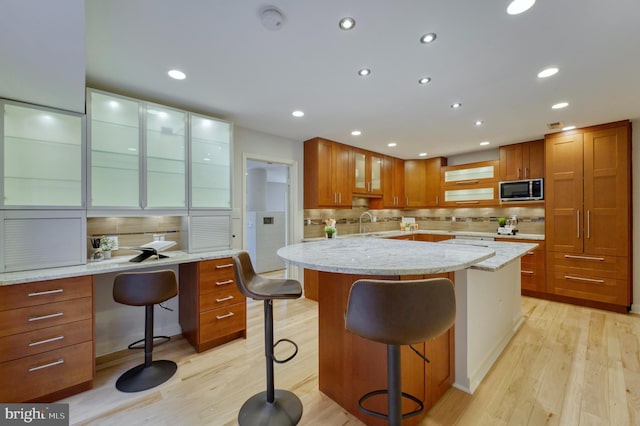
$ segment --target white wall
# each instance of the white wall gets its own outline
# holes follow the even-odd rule
[[[233,233],[235,237],[233,241],[233,248],[242,249],[242,241],[243,189],[242,185],[243,161],[243,154],[252,155],[289,162],[293,161],[297,162],[297,176],[291,176],[293,185],[291,194],[293,205],[291,212],[294,230],[292,237],[292,243],[300,242],[303,237],[303,142],[284,138],[253,130],[235,126],[234,131],[233,176],[232,203],[234,207],[233,222]]]

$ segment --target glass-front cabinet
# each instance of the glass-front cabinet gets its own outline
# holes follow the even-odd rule
[[[2,138],[2,207],[10,209],[17,208],[73,208],[84,207],[84,170],[83,165],[85,132],[84,127],[84,115],[10,101],[0,100],[4,119],[0,122]]]
[[[378,195],[382,194],[382,156],[375,153],[357,149],[353,149],[353,157],[354,183],[353,192],[358,194],[369,195],[374,194]]]
[[[205,209],[212,208],[216,209],[220,208],[227,209],[231,208],[231,143],[232,129],[230,123],[190,113],[191,121],[191,199],[190,208]]]

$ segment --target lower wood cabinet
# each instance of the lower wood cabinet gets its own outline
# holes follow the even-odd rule
[[[237,338],[246,338],[246,297],[237,289],[232,258],[222,258],[197,262],[181,264],[179,271],[180,288],[179,305],[179,321],[185,337],[199,353]]]
[[[496,238],[496,241],[507,242],[530,243],[537,243],[538,247],[530,251],[521,257],[521,294],[528,296],[539,296],[547,291],[546,283],[545,260],[545,242],[540,240],[515,239],[509,238]]]
[[[90,389],[95,373],[93,298],[93,280],[91,276],[77,277],[4,286],[0,287],[0,380],[0,401],[9,403],[26,402],[52,402],[78,392]]]

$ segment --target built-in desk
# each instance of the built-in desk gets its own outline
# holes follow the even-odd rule
[[[120,304],[113,301],[112,288],[114,276],[121,272],[172,269],[178,274],[180,282],[180,295],[162,304],[174,311],[156,309],[155,322],[155,335],[178,335],[185,329],[187,339],[199,350],[207,349],[230,339],[245,336],[246,322],[244,299],[234,294],[233,307],[227,296],[217,298],[225,299],[218,309],[231,308],[235,310],[230,327],[226,324],[217,335],[211,328],[206,315],[199,321],[195,321],[192,313],[202,309],[204,314],[211,303],[209,291],[201,288],[202,280],[197,281],[192,272],[200,270],[215,277],[215,265],[230,265],[230,259],[237,251],[228,250],[191,254],[179,251],[165,252],[167,258],[146,260],[139,263],[128,262],[133,256],[123,256],[83,265],[6,273],[0,274],[0,377],[0,402],[53,401],[91,388],[95,372],[95,357],[126,349],[128,344],[144,336],[144,309]],[[210,338],[206,346],[197,346],[190,337],[199,333],[202,327]],[[235,285],[233,280],[228,290],[233,292]],[[186,318],[180,314],[180,307],[187,314]]]

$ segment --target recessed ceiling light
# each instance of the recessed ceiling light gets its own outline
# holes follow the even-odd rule
[[[304,116],[304,112],[299,110],[296,110],[292,112],[292,114],[293,116],[299,118]]]
[[[179,80],[182,80],[186,78],[186,74],[181,71],[175,69],[173,70],[168,71],[168,75],[172,78]]]
[[[559,69],[555,67],[549,67],[551,68],[547,68],[539,72],[537,76],[540,78],[546,78],[555,75],[557,72],[558,74]]]
[[[345,17],[339,21],[339,25],[340,29],[345,30],[350,30],[354,28],[355,26],[355,21],[353,18],[349,17]]]
[[[456,109],[460,108],[462,105],[462,103],[456,102],[451,105],[451,108]]]
[[[484,141],[479,143],[481,144],[479,145],[484,146],[488,145],[491,143],[488,141]]]
[[[567,107],[569,105],[568,102],[562,102],[552,105],[552,109],[561,109]]]
[[[436,40],[437,36],[435,33],[426,33],[428,34],[424,34],[420,39],[420,42],[424,44],[427,44],[432,42]]]
[[[567,131],[575,129],[576,127],[575,125],[572,125],[568,126],[562,128],[563,131]]]
[[[426,152],[421,152],[423,153],[419,153],[420,158],[421,157],[423,157],[427,156],[427,153]]]
[[[393,147],[397,146],[397,143],[393,142],[389,143],[386,145],[389,147]]]
[[[480,126],[484,123],[483,122],[482,120],[478,120],[474,122],[474,125],[476,126]]]
[[[529,9],[535,4],[535,0],[513,0],[509,5],[507,9],[507,13],[511,15],[515,15],[523,13]]]
[[[366,76],[370,75],[371,71],[372,70],[368,69],[364,68],[365,69],[361,69],[358,71],[358,75],[363,76],[363,77]]]
[[[428,83],[432,80],[431,79],[430,77],[423,77],[418,80],[418,83],[423,85]]]
[[[351,132],[351,135],[355,136],[359,136],[363,133],[359,130],[355,130]]]

